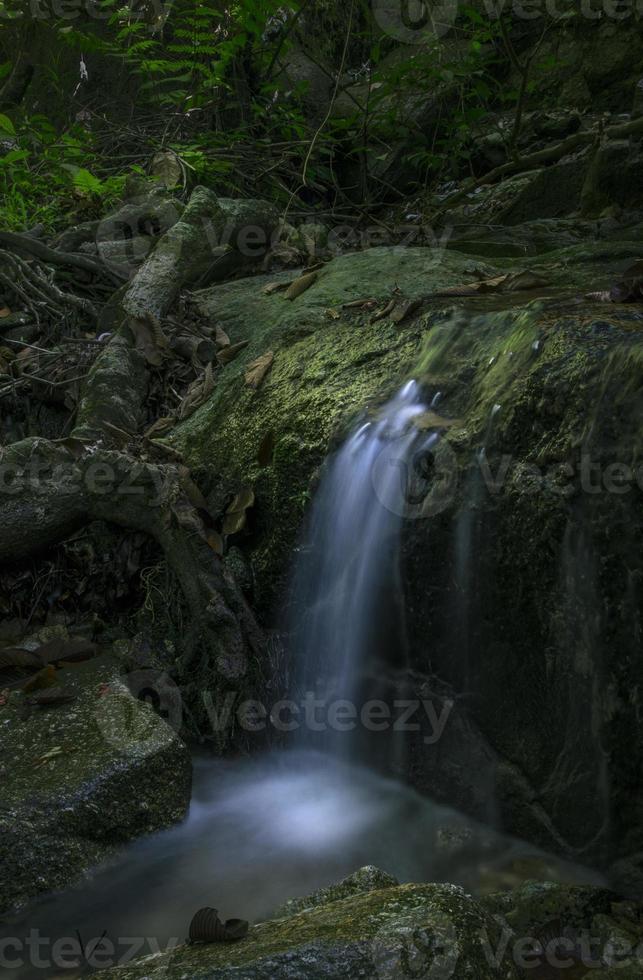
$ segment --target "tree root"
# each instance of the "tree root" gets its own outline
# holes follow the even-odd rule
[[[42,552],[96,519],[148,534],[160,544],[183,592],[190,615],[190,625],[183,642],[179,671],[187,681],[197,681],[197,658],[200,654],[200,670],[226,684],[240,681],[261,646],[261,633],[236,583],[227,571],[209,534],[207,506],[181,461],[165,455],[160,463],[155,460],[153,444],[138,439],[149,382],[149,350],[139,350],[140,324],[148,324],[147,343],[156,344],[152,325],[168,312],[183,284],[196,278],[212,262],[213,233],[230,235],[233,244],[246,225],[267,229],[277,225],[278,215],[267,205],[248,201],[229,209],[206,189],[196,189],[181,219],[160,238],[156,247],[118,297],[112,312],[124,318],[95,360],[84,385],[74,427],[69,437],[56,441],[34,438],[15,443],[0,451],[0,563]],[[182,324],[173,324],[178,334]]]

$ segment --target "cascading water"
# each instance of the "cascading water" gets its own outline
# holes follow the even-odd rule
[[[301,694],[311,697],[313,691],[326,722],[321,738],[318,723],[312,741],[343,755],[355,755],[356,739],[346,739],[353,707],[358,718],[364,699],[380,697],[386,693],[382,686],[382,670],[406,663],[406,638],[399,561],[400,536],[404,519],[420,504],[421,461],[438,437],[416,427],[413,422],[428,411],[417,382],[409,381],[381,410],[376,418],[359,426],[329,462],[314,504],[307,536],[295,568],[293,650],[296,678]],[[347,721],[334,726],[332,706],[341,700]]]

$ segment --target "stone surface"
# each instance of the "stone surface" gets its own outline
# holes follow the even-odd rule
[[[267,297],[262,288],[279,275],[229,283],[196,294],[201,313],[222,325],[233,341],[248,340],[250,345],[221,374],[213,398],[177,429],[171,443],[181,450],[206,489],[214,512],[223,509],[242,486],[252,486],[257,500],[246,529],[234,539],[252,563],[255,587],[251,596],[266,620],[276,615],[286,595],[292,555],[324,458],[363,413],[373,409],[411,375],[423,379],[428,395],[443,392],[442,412],[458,422],[441,442],[445,464],[452,466],[455,490],[439,509],[404,524],[405,573],[412,691],[430,687],[456,704],[442,739],[427,746],[420,733],[409,736],[407,771],[418,788],[484,818],[485,801],[495,800],[504,829],[575,860],[604,866],[640,852],[640,767],[643,745],[631,692],[641,684],[640,656],[631,626],[641,614],[641,491],[635,477],[641,451],[637,420],[640,416],[641,317],[637,308],[582,300],[588,290],[606,289],[638,255],[639,243],[618,239],[555,248],[537,260],[497,257],[492,264],[462,253],[419,248],[378,248],[338,256],[322,269],[318,281],[291,303],[278,293]],[[429,300],[399,326],[385,318],[371,323],[373,309],[343,308],[343,303],[372,297],[382,309],[397,287],[406,299],[430,295],[434,290],[525,266],[538,271],[548,283],[540,292]],[[593,492],[579,483],[588,460],[612,480],[617,462],[634,467],[628,489]],[[490,474],[501,474],[499,490],[476,489],[471,463],[490,431],[492,440],[487,448]],[[246,364],[268,350],[276,355],[271,373],[255,393],[242,383]],[[471,596],[471,606],[462,605],[463,590]],[[489,429],[494,404],[502,406]],[[635,883],[636,866],[625,877]]]
[[[278,909],[275,914],[276,918],[285,917],[321,905],[363,893],[399,885],[398,881],[391,875],[373,866],[365,866],[334,885],[319,890],[307,896],[291,899]]]
[[[143,701],[135,699],[119,680],[118,663],[103,657],[59,671],[61,685],[75,695],[75,702],[25,714],[23,695],[16,691],[0,709],[0,747],[2,759],[2,792],[0,804],[0,914],[25,903],[30,897],[67,886],[129,839],[164,828],[185,817],[191,790],[191,760],[187,749],[174,730]],[[139,686],[148,682],[158,687],[158,673],[150,678],[142,672],[132,680]]]
[[[289,917],[265,922],[252,927],[247,938],[239,943],[183,946],[95,976],[104,980],[198,980],[299,980],[304,977],[308,980],[393,980],[408,975],[458,978],[462,980],[514,980],[518,975],[511,961],[500,955],[498,964],[494,960],[500,929],[475,901],[454,885],[410,884],[362,893],[311,908]]]

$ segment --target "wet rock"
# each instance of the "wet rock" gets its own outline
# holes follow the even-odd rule
[[[398,886],[399,882],[391,875],[373,866],[365,866],[334,885],[319,890],[307,896],[289,900],[275,912],[275,918],[290,916],[311,908],[379,889]]]
[[[288,980],[354,980],[361,977],[365,980],[394,980],[413,971],[412,976],[453,976],[465,980],[514,980],[519,975],[510,959],[497,949],[501,932],[493,919],[484,912],[479,904],[454,885],[411,884],[361,893],[312,908],[287,917],[254,925],[246,939],[238,943],[183,946],[95,976],[101,980],[186,980]]]
[[[119,680],[118,664],[105,657],[58,671],[61,686],[75,698],[68,704],[25,712],[23,695],[16,691],[0,709],[0,742],[3,758],[11,758],[11,766],[3,773],[0,809],[0,912],[19,907],[34,895],[66,887],[128,839],[166,827],[184,817],[190,799],[191,767],[189,752],[174,730],[145,703],[135,698]],[[138,677],[150,688],[158,688],[159,674]]]

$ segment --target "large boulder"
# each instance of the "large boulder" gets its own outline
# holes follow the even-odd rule
[[[63,679],[59,682],[75,700],[47,708],[29,708],[22,693],[14,692],[0,707],[0,743],[2,750],[2,797],[0,809],[0,915],[21,906],[36,895],[66,887],[129,839],[166,827],[186,816],[191,787],[191,762],[188,749],[171,726],[153,710],[152,702],[159,699],[171,722],[180,724],[180,702],[177,688],[161,674],[143,670],[129,676],[128,685],[121,680],[117,661],[103,657],[59,672]]]
[[[492,810],[505,829],[574,859],[605,866],[616,860],[619,879],[634,891],[641,887],[640,770],[643,748],[633,692],[641,685],[641,657],[633,624],[641,617],[642,537],[639,473],[640,366],[642,354],[639,313],[633,308],[581,299],[585,292],[607,287],[637,255],[637,242],[607,242],[556,249],[539,259],[538,272],[548,284],[541,291],[430,299],[436,290],[526,266],[517,259],[495,259],[493,266],[459,253],[419,247],[373,249],[338,256],[322,269],[316,282],[293,301],[263,291],[273,276],[232,282],[195,294],[200,313],[223,326],[233,341],[249,344],[222,372],[212,398],[176,430],[173,441],[206,487],[213,512],[225,509],[242,488],[253,488],[255,503],[242,530],[231,538],[250,562],[253,597],[265,620],[276,624],[287,590],[293,552],[324,458],[363,413],[386,398],[410,375],[421,379],[429,396],[442,391],[441,412],[453,419],[426,486],[429,509],[403,525],[410,662],[405,698],[428,690],[455,703],[442,738],[429,745],[420,732],[407,738],[407,773],[419,789],[485,818]],[[372,318],[394,296],[402,300],[424,297],[424,304],[400,322]],[[243,381],[249,363],[270,350],[274,355],[273,367],[256,389]],[[454,489],[437,509],[431,487],[447,474]],[[474,467],[486,438],[486,470]],[[364,308],[344,304],[373,298]]]
[[[236,943],[185,945],[97,975],[104,980],[254,980],[354,980],[361,977],[394,980],[410,975],[468,980],[513,980],[519,976],[510,958],[498,949],[502,933],[492,917],[458,887],[446,884],[409,884],[366,891],[322,903],[290,916],[254,925],[245,939]]]

